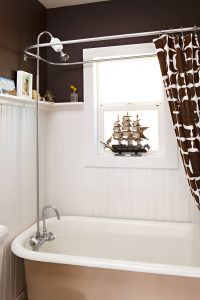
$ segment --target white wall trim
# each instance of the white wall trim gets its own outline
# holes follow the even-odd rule
[[[35,100],[24,99],[21,97],[8,95],[0,94],[0,104],[2,104],[12,106],[30,107],[34,107],[35,105]],[[40,108],[44,110],[51,110],[52,104],[47,102],[39,101]]]
[[[41,110],[52,111],[56,110],[56,111],[60,110],[75,109],[82,109],[84,105],[83,102],[72,102],[56,103],[52,103],[43,101],[39,101],[39,106]],[[11,106],[31,107],[34,107],[35,105],[35,100],[24,99],[20,97],[16,96],[6,95],[4,94],[0,94],[0,104]]]
[[[82,102],[66,102],[62,103],[56,103],[52,104],[52,107],[54,111],[63,110],[82,110],[84,107],[84,103]]]

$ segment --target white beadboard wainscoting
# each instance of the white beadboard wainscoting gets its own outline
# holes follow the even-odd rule
[[[48,202],[54,204],[63,215],[78,215],[108,217],[145,219],[179,221],[192,221],[194,210],[196,210],[191,199],[190,193],[182,165],[181,160],[178,169],[145,169],[123,168],[94,168],[86,167],[86,158],[89,145],[86,138],[89,129],[87,120],[88,114],[86,108],[78,109],[75,108],[70,110],[56,111],[50,113],[48,126],[47,167],[48,180],[47,183],[47,196]]]
[[[14,237],[32,224],[36,219],[36,191],[35,184],[36,180],[35,169],[36,164],[35,159],[35,110],[33,105],[25,105],[19,101],[19,103],[10,102],[8,98],[0,96],[0,223],[7,226],[9,230],[9,235],[5,242],[3,265],[3,270],[0,282],[0,300],[25,300],[24,295],[25,281],[24,274],[23,261],[17,258],[11,253],[10,248],[11,241]],[[40,158],[41,162],[41,202],[46,204],[46,138],[47,134],[46,129],[46,124],[48,116],[47,112],[42,110],[41,114],[40,129],[41,127],[40,146],[41,154]]]
[[[41,207],[47,203],[55,205],[58,209],[61,215],[74,215],[161,220],[182,221],[192,221],[197,210],[191,197],[181,161],[178,169],[145,169],[123,168],[94,168],[86,167],[86,158],[89,146],[86,140],[88,128],[88,116],[85,104],[79,103],[59,104],[41,103],[40,122],[40,182]],[[23,262],[10,253],[10,243],[14,237],[32,224],[36,220],[35,157],[35,113],[34,102],[8,97],[0,96],[0,212],[0,223],[6,225],[10,232],[5,244],[5,249],[3,265],[3,273],[0,283],[0,300],[24,300],[25,294],[24,290],[25,284]]]

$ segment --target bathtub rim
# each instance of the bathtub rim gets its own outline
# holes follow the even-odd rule
[[[180,276],[189,277],[200,278],[200,267],[194,267],[178,265],[172,265],[152,263],[144,262],[130,261],[116,260],[101,258],[90,257],[70,255],[53,253],[41,252],[35,252],[24,247],[24,242],[28,240],[36,231],[36,223],[35,223],[20,234],[14,239],[11,245],[11,251],[17,256],[24,259],[42,262],[62,264],[73,265],[77,266],[98,268],[111,269],[125,271],[139,272],[166,275]],[[158,225],[158,224],[174,226],[184,225],[191,226],[195,224],[187,222],[174,222],[154,221],[130,219],[107,218],[95,217],[69,216],[61,216],[61,220],[93,221],[100,222],[112,222],[133,223],[142,224],[147,223],[150,225]],[[47,219],[47,225],[55,222],[56,218],[51,218]],[[40,226],[42,223],[40,220]]]

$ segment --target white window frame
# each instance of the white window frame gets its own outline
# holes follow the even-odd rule
[[[112,152],[108,154],[99,152],[99,133],[98,126],[101,133],[100,115],[101,115],[98,108],[96,84],[96,63],[85,64],[83,68],[84,80],[84,90],[85,112],[85,123],[88,129],[85,136],[86,148],[85,158],[86,156],[85,166],[90,167],[101,167],[134,168],[157,168],[178,169],[178,155],[176,139],[167,102],[164,91],[163,92],[164,101],[162,105],[158,106],[159,114],[159,131],[160,149],[158,153],[148,153],[139,157],[121,157],[115,156]],[[156,52],[153,43],[146,43],[144,44],[140,44],[117,46],[96,48],[84,49],[83,52],[83,60],[91,60],[109,57],[133,55],[137,57],[156,55]],[[131,103],[127,105],[127,111],[138,109],[142,109],[140,104]],[[147,109],[152,107],[153,103],[149,103],[143,108]]]

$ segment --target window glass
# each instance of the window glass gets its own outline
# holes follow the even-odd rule
[[[158,102],[162,101],[163,86],[161,74],[159,65],[157,57],[155,56],[146,56],[138,58],[119,60],[105,62],[101,62],[97,63],[97,96],[99,103],[103,104],[108,103],[127,103],[138,102],[136,103],[145,102]]]

